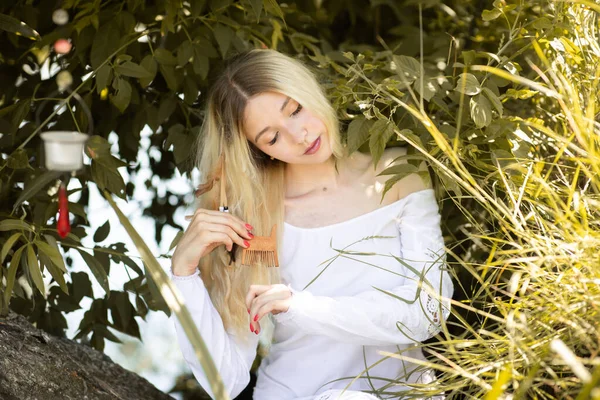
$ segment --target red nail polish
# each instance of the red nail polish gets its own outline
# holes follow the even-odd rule
[[[258,322],[258,316],[257,314],[254,318],[255,323],[257,320]]]
[[[251,225],[247,224],[245,224],[245,227],[249,230],[253,230],[253,227]]]
[[[253,327],[251,322],[250,324],[250,328],[251,332],[255,333],[253,332],[255,332]]]
[[[248,313],[249,315],[250,313],[250,309],[247,309]]]
[[[245,241],[243,242],[246,247],[249,247],[250,245],[250,244],[247,240],[243,240]]]
[[[254,238],[254,235],[250,232],[248,232],[248,235],[251,237],[249,238]]]

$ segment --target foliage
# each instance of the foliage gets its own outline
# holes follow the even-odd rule
[[[598,104],[598,6],[593,2],[455,1],[342,1],[278,3],[272,0],[150,1],[64,0],[72,21],[56,28],[48,17],[56,3],[43,0],[34,5],[26,0],[1,10],[0,76],[4,82],[16,82],[0,96],[0,210],[1,276],[5,277],[0,303],[27,315],[41,327],[60,335],[66,327],[62,313],[78,309],[81,298],[92,296],[88,275],[71,273],[67,282],[61,252],[78,250],[107,295],[94,300],[81,323],[78,338],[91,337],[92,344],[101,349],[105,339],[116,340],[110,328],[138,337],[136,317],[165,307],[151,295],[156,288],[120,242],[84,250],[79,242],[86,234],[86,207],[90,182],[124,199],[132,197],[135,186],[122,180],[119,167],[135,174],[140,168],[136,161],[143,126],[152,129],[151,146],[160,150],[160,159],[150,158],[154,176],[167,181],[176,170],[189,176],[191,152],[202,121],[203,94],[225,58],[238,50],[265,46],[293,54],[313,66],[343,120],[346,144],[351,150],[368,151],[378,160],[385,147],[409,145],[408,166],[384,172],[391,176],[386,189],[414,170],[425,158],[435,172],[438,192],[444,197],[443,220],[458,281],[453,316],[440,338],[424,346],[440,376],[436,384],[416,388],[405,396],[421,397],[444,391],[450,397],[589,399],[600,378],[598,308],[600,302],[598,258]],[[54,77],[60,69],[72,72],[75,89],[91,108],[96,127],[86,152],[93,162],[75,177],[83,187],[80,202],[68,204],[75,217],[72,234],[60,241],[55,232],[57,177],[41,169],[36,112],[55,90]],[[159,197],[156,183],[146,183],[157,195],[144,213],[156,219],[156,241],[162,241],[161,230],[185,199],[169,192]],[[57,129],[86,131],[89,122],[77,106],[64,113],[48,109],[39,117]],[[136,274],[121,292],[111,290],[105,277],[119,263]],[[52,42],[71,37],[74,49],[64,57],[50,50]],[[94,242],[103,242],[111,228],[105,224],[94,233]],[[55,282],[45,289],[39,273],[50,273]],[[118,154],[110,153],[110,132],[118,141]],[[39,290],[29,299],[22,283]],[[393,381],[383,394],[393,395]],[[165,199],[177,196],[174,206]]]

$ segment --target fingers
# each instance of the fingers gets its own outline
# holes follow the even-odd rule
[[[277,300],[269,301],[258,309],[253,320],[257,323],[266,315],[269,313],[277,314],[281,312],[285,306],[285,303],[283,299],[279,299]]]
[[[205,230],[201,232],[200,236],[200,240],[205,243],[210,243],[209,247],[213,247],[213,244],[221,244],[225,245],[226,249],[230,252],[232,250],[234,241],[230,236],[225,233]]]
[[[197,224],[201,222],[207,222],[209,223],[227,225],[232,229],[240,236],[246,239],[252,239],[253,235],[249,231],[253,230],[253,227],[230,213],[203,209],[199,209],[192,215],[185,216],[185,219],[192,221],[192,224]]]
[[[250,285],[250,287],[245,300],[246,305],[248,309],[251,309],[254,298],[267,291],[271,289],[272,285]]]
[[[250,322],[250,330],[251,332],[256,334],[257,335],[260,333],[261,329],[260,323],[258,322]]]
[[[199,226],[203,231],[207,231],[211,232],[224,234],[228,236],[233,244],[233,242],[244,248],[248,248],[250,246],[250,242],[244,239],[238,235],[236,231],[235,231],[230,227],[226,225],[209,223],[203,223]],[[228,250],[231,251],[231,250],[228,246]]]
[[[260,320],[265,314],[270,313],[276,314],[288,311],[291,293],[287,286],[279,284],[268,286],[260,285],[252,285],[246,300],[251,299],[251,305],[248,307],[251,320],[255,322]],[[252,299],[253,294],[257,292],[262,292],[257,295]]]

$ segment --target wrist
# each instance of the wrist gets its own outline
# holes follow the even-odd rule
[[[198,270],[196,267],[192,268],[183,268],[172,265],[171,267],[171,271],[173,275],[174,276],[181,277],[185,277],[190,276],[196,274]]]

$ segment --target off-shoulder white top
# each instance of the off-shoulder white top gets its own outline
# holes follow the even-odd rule
[[[409,358],[425,360],[418,344],[439,332],[442,320],[449,314],[453,285],[445,263],[444,243],[441,232],[439,208],[432,188],[410,194],[391,204],[343,222],[317,228],[299,228],[286,223],[284,227],[280,271],[284,283],[294,291],[289,311],[274,316],[275,327],[272,346],[268,355],[261,363],[253,398],[257,400],[300,400],[338,398],[331,395],[347,388],[352,398],[375,398],[354,392],[371,392],[381,398],[399,398],[404,387],[393,382],[424,383],[434,380],[432,372],[406,360],[381,355],[395,353]],[[250,340],[245,344],[231,332],[226,332],[199,274],[186,277],[171,276],[182,293],[232,398],[238,395],[249,383],[249,370],[256,355],[257,337],[248,330]],[[183,355],[201,385],[210,393],[209,385],[191,346],[177,320],[173,319]]]

